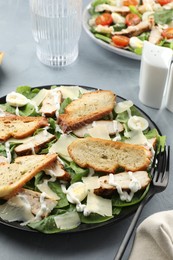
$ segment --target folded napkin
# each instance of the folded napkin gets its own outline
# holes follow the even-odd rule
[[[153,214],[142,222],[137,229],[135,238],[131,253],[129,259],[130,260],[173,260],[173,212],[171,209],[170,211],[166,211]]]

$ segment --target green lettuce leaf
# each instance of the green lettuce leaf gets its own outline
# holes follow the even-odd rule
[[[36,88],[33,89],[29,86],[19,86],[18,88],[17,86],[16,92],[21,94],[25,96],[29,99],[32,99],[40,90]]]
[[[62,114],[65,112],[65,109],[67,105],[68,105],[73,101],[69,98],[66,98],[62,103],[60,107],[59,113]]]
[[[173,19],[173,9],[169,10],[164,10],[156,11],[154,14],[154,19],[157,24],[164,24],[162,25],[170,23]]]
[[[83,223],[88,224],[92,224],[101,223],[109,220],[113,218],[113,216],[110,217],[106,216],[102,216],[98,214],[94,213],[92,213],[88,216],[84,216],[82,213],[79,213],[80,219],[82,224]]]
[[[150,185],[149,184],[146,188],[146,189],[141,191],[141,190],[135,193],[131,201],[129,202],[124,201],[120,200],[119,194],[113,196],[112,201],[113,208],[114,207],[125,207],[132,206],[140,202],[145,197],[149,190]]]

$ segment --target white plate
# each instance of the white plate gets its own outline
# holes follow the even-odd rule
[[[90,4],[84,9],[83,16],[83,27],[86,32],[92,40],[94,40],[97,44],[106,49],[119,55],[136,60],[141,60],[141,56],[126,50],[114,47],[107,43],[101,40],[96,38],[90,30],[90,26],[88,25],[88,21],[91,17],[89,13],[89,9],[91,8],[91,4]]]

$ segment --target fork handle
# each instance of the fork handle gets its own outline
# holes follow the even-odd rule
[[[127,246],[129,241],[136,226],[137,222],[139,218],[143,208],[146,202],[144,204],[144,200],[143,203],[140,204],[136,212],[128,229],[126,235],[125,235],[123,240],[115,257],[114,260],[121,260],[122,257]]]

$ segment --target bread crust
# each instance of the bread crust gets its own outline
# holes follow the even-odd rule
[[[35,117],[17,116],[10,116],[6,117],[0,117],[0,141],[5,141],[9,139],[11,137],[13,137],[17,139],[21,139],[27,137],[31,135],[39,128],[43,127],[48,126],[48,120],[44,117]]]
[[[105,140],[98,138],[86,137],[88,138],[80,139],[76,140],[68,146],[68,151],[72,160],[80,166],[84,168],[88,167],[92,168],[96,171],[106,172],[109,173],[113,173],[120,167],[124,168],[125,171],[137,171],[146,170],[150,164],[151,152],[144,147],[143,146],[124,143],[122,142],[117,142],[110,140]]]
[[[67,132],[72,130],[77,129],[96,120],[100,119],[107,115],[111,113],[115,105],[116,96],[112,91],[104,90],[98,90],[96,91],[83,94],[81,98],[78,99],[73,101],[66,107],[65,112],[65,113],[60,115],[58,119],[58,123],[60,124],[61,128],[64,132]]]
[[[57,155],[55,154],[48,154],[44,155],[33,155],[27,156],[17,157],[13,164],[8,164],[10,163],[2,164],[0,166],[0,198],[8,199],[13,196],[30,180],[34,177],[37,173],[46,168],[49,168],[57,159]]]

